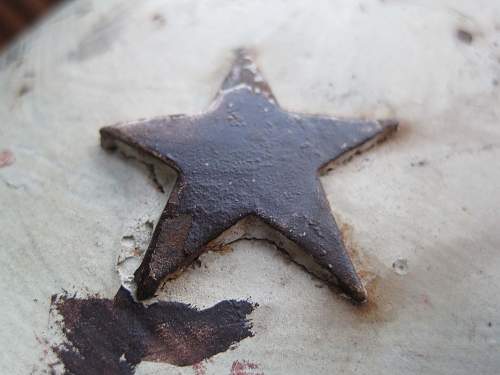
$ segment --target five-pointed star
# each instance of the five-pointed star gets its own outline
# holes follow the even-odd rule
[[[398,127],[396,121],[370,121],[348,120],[286,112],[279,107],[270,89],[247,54],[239,50],[235,63],[210,110],[206,113],[196,116],[175,115],[101,128],[102,146],[111,150],[122,143],[163,161],[178,172],[177,182],[157,225],[145,256],[135,275],[138,299],[152,297],[164,279],[171,278],[199,257],[210,242],[236,223],[249,216],[257,217],[300,247],[321,271],[327,280],[336,282],[355,301],[364,301],[367,297],[366,291],[346,251],[319,179],[319,172],[329,163],[343,155],[388,135]]]

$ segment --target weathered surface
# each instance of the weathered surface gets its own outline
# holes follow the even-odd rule
[[[344,247],[339,230],[331,213],[319,179],[319,170],[340,158],[384,138],[397,129],[397,121],[383,121],[340,120],[330,117],[289,113],[280,109],[272,92],[247,53],[241,50],[209,113],[194,117],[178,115],[106,127],[101,129],[101,145],[107,149],[114,149],[123,143],[148,155],[159,159],[179,172],[179,177],[157,225],[147,252],[141,265],[135,274],[137,285],[137,297],[142,300],[152,297],[164,279],[173,277],[210,248],[209,244],[236,223],[249,216],[256,216],[302,248],[322,270],[316,273],[328,282],[338,284],[346,294],[359,303],[366,300],[366,291],[354,268]]]
[[[149,234],[149,221],[157,223],[176,177],[160,181],[166,194],[161,193],[145,165],[106,153],[98,144],[101,125],[171,113],[200,113],[207,108],[231,66],[234,47],[253,46],[258,64],[284,109],[295,112],[321,113],[354,118],[396,118],[402,120],[399,131],[386,143],[319,178],[352,259],[371,296],[367,304],[354,307],[278,253],[272,245],[261,241],[241,241],[224,253],[207,252],[200,257],[201,267],[189,268],[160,293],[157,299],[182,302],[207,309],[222,300],[251,298],[260,305],[251,315],[255,336],[193,368],[143,361],[136,367],[136,375],[193,374],[203,367],[206,375],[229,374],[235,361],[258,364],[257,373],[274,374],[496,374],[500,365],[500,299],[499,213],[500,157],[500,65],[499,32],[500,3],[488,0],[354,1],[348,0],[227,1],[207,2],[190,0],[96,1],[72,1],[0,57],[0,150],[10,150],[16,161],[0,170],[0,283],[0,362],[3,374],[43,374],[50,351],[38,338],[48,336],[57,343],[64,339],[52,333],[47,317],[51,295],[65,290],[112,299],[130,266],[119,276],[116,270],[122,248],[132,254],[143,252],[142,241],[123,240],[137,227]],[[473,34],[470,45],[457,38],[457,29]],[[124,263],[131,266],[141,261],[137,255]],[[108,49],[96,48],[102,38]],[[22,86],[32,89],[19,97]]]
[[[251,325],[247,318],[255,306],[246,301],[223,301],[208,309],[200,311],[186,304],[171,302],[158,302],[146,307],[134,301],[127,289],[121,288],[113,300],[103,299],[98,297],[78,298],[65,295],[52,297],[52,308],[63,317],[61,323],[67,342],[55,345],[53,349],[64,367],[65,374],[80,375],[91,375],[96,374],[119,375],[133,374],[137,365],[143,360],[158,362],[165,362],[180,366],[194,365],[216,354],[227,350],[243,339],[252,336]]]

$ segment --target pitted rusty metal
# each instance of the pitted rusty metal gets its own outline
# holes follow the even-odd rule
[[[396,121],[371,121],[339,119],[323,116],[296,114],[282,110],[254,64],[245,52],[239,51],[234,65],[209,111],[199,116],[176,115],[101,128],[102,147],[112,149],[122,143],[161,160],[176,170],[179,174],[175,187],[155,229],[151,242],[141,265],[135,274],[138,299],[151,298],[164,279],[169,278],[190,264],[209,248],[208,244],[233,225],[248,217],[257,217],[302,249],[322,271],[327,281],[338,284],[343,291],[356,301],[366,301],[366,291],[356,272],[343,244],[340,232],[333,217],[319,179],[319,172],[331,162],[385,137],[396,130],[398,125]]]

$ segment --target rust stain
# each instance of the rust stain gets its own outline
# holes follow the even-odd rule
[[[144,276],[146,288],[150,288],[161,283],[164,276],[163,270],[168,269],[168,279],[176,278],[182,271],[186,267],[198,257],[187,254],[183,251],[183,245],[188,239],[189,232],[192,225],[192,219],[191,215],[181,215],[163,219],[163,214],[152,237],[151,243],[145,256],[143,262],[146,266],[141,267],[136,271],[136,275],[149,275],[148,279]],[[143,291],[138,289],[137,296],[140,299],[144,299]],[[176,202],[169,201],[166,207],[176,207]],[[153,248],[151,244],[159,244]],[[179,263],[182,263],[182,268],[179,268]]]
[[[385,268],[376,257],[366,254],[353,239],[353,226],[345,222],[339,223],[340,231],[348,253],[352,260],[357,272],[360,276],[365,286],[369,298],[365,303],[349,306],[356,322],[363,323],[383,323],[395,320],[397,311],[396,307],[399,301],[398,292],[399,283],[392,273],[382,276]]]
[[[8,166],[13,164],[15,160],[15,158],[13,152],[9,150],[4,150],[0,152],[0,168]]]
[[[139,248],[135,247],[133,250],[132,255],[136,257],[138,257],[142,255],[142,250]]]
[[[260,371],[259,370],[259,365],[245,360],[235,360],[231,366],[230,375],[264,375],[264,373]]]
[[[370,289],[370,285],[376,277],[376,275],[373,269],[373,265],[370,262],[367,255],[363,254],[358,245],[354,242],[353,237],[353,227],[349,224],[344,222],[339,224],[340,228],[341,236],[346,248],[346,250],[352,260],[355,267],[358,273],[365,284],[365,288]],[[378,262],[374,258],[373,263]]]
[[[371,283],[367,285],[367,290],[371,298],[365,303],[357,307],[357,309],[353,309],[353,312],[360,321],[364,323],[380,323],[392,320],[388,315],[384,313],[381,307],[381,303],[383,288],[380,287],[381,282],[383,281],[379,276],[375,276]]]
[[[143,360],[168,363],[179,366],[193,365],[202,372],[203,366],[200,362],[216,354],[233,348],[240,341],[253,335],[250,322],[247,317],[257,306],[247,301],[225,300],[205,310],[199,310],[189,305],[175,302],[160,302],[147,306],[135,302],[127,290],[121,287],[113,300],[96,297],[78,298],[74,296],[53,296],[51,310],[57,312],[62,318],[60,324],[67,341],[51,348],[65,367],[64,374],[81,375],[99,374],[118,375],[129,375],[135,373],[135,367]]]
[[[219,253],[220,254],[226,254],[230,253],[234,251],[233,243],[226,244],[216,243],[215,241],[211,241],[206,247],[206,251],[210,251]]]

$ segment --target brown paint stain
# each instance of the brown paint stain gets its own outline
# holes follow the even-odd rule
[[[216,241],[212,241],[206,246],[206,250],[209,251],[218,253],[222,255],[230,253],[234,251],[233,242],[227,244],[223,243],[219,243]]]
[[[230,372],[230,375],[264,375],[264,373],[259,371],[259,365],[245,360],[237,360],[233,362]]]
[[[177,264],[185,260],[186,254],[182,251],[183,245],[187,238],[192,224],[192,215],[180,215],[159,222],[158,225],[161,230],[156,229],[154,233],[143,263],[152,263],[147,267],[141,267],[135,271],[135,277],[142,277],[143,274],[152,274],[153,276],[147,279],[147,283],[144,284],[148,287],[165,282],[162,277],[161,268],[166,266],[170,271],[167,280],[173,279],[179,276],[183,269],[176,269]],[[145,299],[143,292],[139,289],[136,296],[141,300]],[[155,243],[158,242],[162,245],[154,248],[151,247],[151,243]],[[169,201],[166,207],[175,206],[175,202]]]
[[[137,365],[143,360],[168,363],[179,366],[194,365],[202,372],[202,365],[195,365],[215,354],[234,348],[239,341],[252,336],[251,323],[247,318],[256,306],[247,301],[225,300],[205,310],[199,310],[189,305],[175,302],[160,302],[147,306],[135,302],[127,290],[121,287],[113,300],[96,297],[78,298],[74,296],[53,296],[51,306],[62,318],[60,324],[67,341],[51,348],[65,367],[64,374],[81,375],[99,374],[120,375],[133,374]]]
[[[6,167],[13,164],[15,160],[15,158],[13,152],[9,150],[4,150],[0,152],[0,168],[5,167]]]
[[[366,285],[366,288],[369,296],[367,302],[364,303],[357,306],[353,306],[352,310],[354,313],[357,321],[364,323],[382,323],[394,320],[394,318],[391,313],[390,304],[387,304],[384,298],[384,289],[382,285],[384,280],[380,277],[376,275],[370,283]]]

